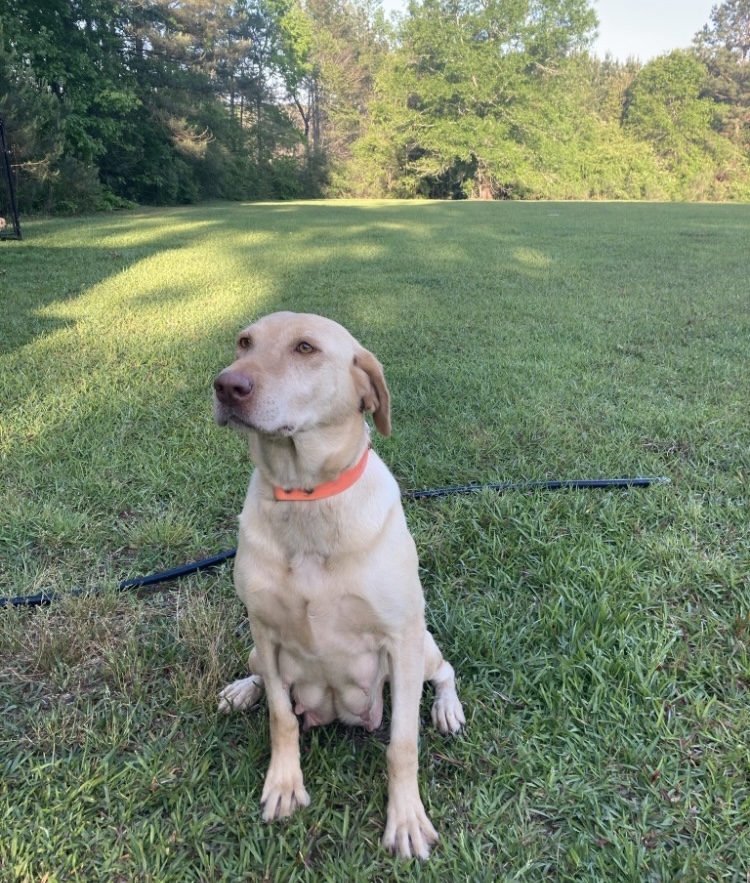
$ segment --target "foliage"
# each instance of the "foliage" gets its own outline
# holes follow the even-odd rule
[[[732,55],[738,63],[750,62],[750,0],[725,0],[713,7],[710,21],[696,36],[695,41],[697,45],[705,50],[724,50]]]
[[[444,4],[437,0],[413,3],[401,27],[399,44],[381,71],[376,98],[370,105],[370,129],[356,146],[357,168],[365,192],[405,196],[508,198],[703,198],[747,197],[750,172],[745,157],[717,135],[721,115],[715,101],[703,94],[708,80],[704,64],[685,52],[658,59],[644,68],[591,59],[583,50],[594,21],[579,4],[571,4],[565,15],[558,4],[555,16],[531,15],[523,4]]]
[[[663,154],[678,157],[686,143],[690,145],[697,143],[711,127],[713,120],[713,103],[701,97],[702,86],[705,78],[705,70],[698,60],[685,53],[675,52],[668,56],[663,56],[647,64],[637,76],[628,91],[624,112],[624,123],[641,139],[658,143]]]
[[[310,40],[304,75],[291,93],[304,127],[309,171],[330,194],[349,187],[347,166],[352,154],[352,143],[365,132],[367,109],[371,98],[375,76],[387,52],[387,30],[382,14],[370,0],[308,0],[304,9],[310,20]]]
[[[696,51],[708,70],[710,78],[706,85],[706,92],[717,104],[721,117],[721,130],[735,144],[739,146],[746,156],[750,156],[750,0],[728,0],[712,9],[711,21],[695,36]]]
[[[19,176],[22,211],[81,211],[138,203],[164,206],[214,198],[247,200],[329,195],[427,196],[437,198],[590,198],[745,199],[750,192],[750,66],[747,62],[750,0],[726,0],[714,8],[693,49],[665,55],[643,66],[588,55],[597,19],[592,0],[412,0],[403,15],[388,22],[376,0],[0,0],[0,90]]]
[[[19,196],[23,204],[36,203],[40,198],[35,191],[45,185],[56,172],[56,162],[62,154],[64,141],[62,111],[58,103],[48,90],[39,88],[39,81],[36,75],[5,42],[2,25],[0,22],[0,108],[8,128],[15,172],[18,182]]]
[[[623,119],[624,127],[644,142],[650,144],[666,170],[676,181],[677,193],[695,198],[721,198],[723,186],[729,180],[733,182],[735,194],[750,195],[748,169],[740,152],[716,133],[720,120],[717,104],[704,94],[707,77],[706,68],[695,56],[679,51],[650,62],[639,73],[628,90]]]
[[[35,81],[38,93],[56,98],[62,126],[61,164],[52,177],[39,177],[36,197],[21,200],[26,211],[40,208],[91,209],[93,195],[110,193],[123,200],[156,204],[175,204],[219,195],[234,198],[287,195],[288,184],[275,185],[288,176],[286,154],[299,140],[296,128],[279,103],[273,82],[295,61],[288,45],[281,49],[291,5],[262,1],[235,4],[227,0],[187,0],[178,4],[155,0],[144,3],[117,3],[112,0],[84,0],[29,3],[24,0],[0,0],[0,18],[5,24],[5,41],[19,61],[17,77]],[[81,191],[82,178],[68,178],[65,169],[85,170],[86,196]],[[271,167],[278,157],[284,170],[276,174]],[[237,178],[241,167],[251,173]]]

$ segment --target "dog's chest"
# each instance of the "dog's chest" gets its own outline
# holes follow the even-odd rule
[[[382,623],[373,603],[366,597],[360,581],[348,581],[340,572],[333,578],[328,563],[319,556],[301,555],[286,566],[274,585],[267,584],[252,593],[249,606],[250,616],[274,632],[278,643],[291,651],[297,650],[301,656],[320,657],[332,656],[339,657],[364,651],[375,652],[382,638]]]

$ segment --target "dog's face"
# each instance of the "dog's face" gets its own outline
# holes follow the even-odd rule
[[[363,411],[371,412],[377,429],[384,435],[390,434],[390,399],[380,363],[341,326],[330,320],[316,315],[282,312],[268,315],[242,331],[238,337],[235,361],[216,378],[214,385],[214,412],[217,423],[268,436],[291,436],[319,427],[344,423]]]

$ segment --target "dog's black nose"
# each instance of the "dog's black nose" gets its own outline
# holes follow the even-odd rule
[[[238,372],[228,370],[221,373],[214,382],[214,387],[218,400],[225,405],[234,405],[241,404],[247,401],[253,393],[254,383],[252,379]]]

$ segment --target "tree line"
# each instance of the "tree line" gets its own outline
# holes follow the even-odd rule
[[[161,205],[189,203],[209,198],[268,199],[346,195],[449,198],[509,198],[750,199],[750,0],[723,0],[690,46],[645,63],[596,58],[590,51],[598,20],[590,0],[411,0],[403,14],[387,20],[377,0],[0,0],[0,112],[5,118],[22,212],[75,212],[140,204]]]

